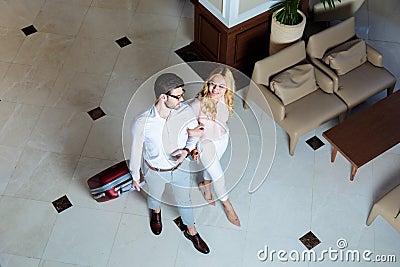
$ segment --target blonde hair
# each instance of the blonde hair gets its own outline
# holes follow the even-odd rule
[[[217,113],[216,103],[211,97],[211,93],[209,89],[208,82],[212,80],[215,76],[220,75],[223,77],[226,83],[227,89],[224,96],[225,103],[228,108],[230,116],[232,116],[234,112],[234,103],[235,81],[233,75],[229,68],[225,67],[219,67],[212,72],[204,83],[202,90],[197,94],[197,97],[200,98],[201,104],[201,111],[210,119],[215,120]]]

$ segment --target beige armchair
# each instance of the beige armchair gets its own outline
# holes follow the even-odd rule
[[[252,79],[256,86],[250,86],[244,99],[247,104],[255,103],[270,115],[278,125],[279,125],[288,133],[290,140],[290,146],[289,151],[292,156],[299,138],[299,137],[321,125],[325,122],[346,112],[346,106],[333,92],[333,82],[329,77],[306,61],[306,54],[304,41],[300,41],[262,60],[255,63]]]
[[[389,192],[378,201],[374,204],[367,219],[366,225],[370,225],[378,215],[380,215],[395,229],[400,233],[400,185],[398,185]]]
[[[372,96],[386,89],[388,95],[392,93],[397,79],[387,70],[383,66],[382,61],[383,59],[380,53],[368,45],[361,39],[357,39],[355,32],[355,23],[354,16],[344,21],[319,33],[310,36],[307,46],[307,54],[310,61],[330,77],[333,81],[334,92],[345,102],[348,108],[348,113],[355,106]]]

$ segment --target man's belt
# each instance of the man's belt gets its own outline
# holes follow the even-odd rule
[[[145,160],[146,165],[152,170],[158,172],[170,172],[175,170],[179,168],[178,167],[182,164],[180,163],[172,168],[168,169],[162,169],[156,168],[152,166]]]

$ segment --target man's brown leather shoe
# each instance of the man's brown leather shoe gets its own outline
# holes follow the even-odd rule
[[[152,214],[151,213],[150,227],[152,231],[155,235],[159,235],[161,233],[162,229],[161,214],[161,210],[159,213],[155,213],[155,211],[153,210],[151,210]]]
[[[208,254],[210,251],[207,245],[200,236],[199,233],[196,233],[196,235],[190,235],[186,230],[182,232],[184,232],[184,236],[191,241],[196,249],[200,252],[204,254]]]

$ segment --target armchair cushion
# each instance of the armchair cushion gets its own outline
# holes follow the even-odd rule
[[[355,40],[351,40],[344,43],[327,52],[325,56],[323,57],[323,61],[333,69],[335,70],[338,75],[342,75],[358,67],[363,64],[367,61],[366,45],[363,39],[356,39]]]
[[[281,100],[284,105],[287,105],[309,94],[317,89],[316,81],[315,80],[314,67],[310,64],[303,64],[291,68],[287,70],[282,72],[273,78],[270,83],[270,88]]]

